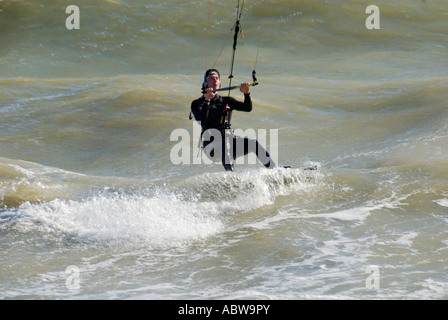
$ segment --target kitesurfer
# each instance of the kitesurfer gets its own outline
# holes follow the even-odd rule
[[[241,156],[244,156],[250,153],[255,153],[262,164],[267,168],[274,168],[276,165],[266,149],[257,140],[234,135],[230,124],[231,112],[234,110],[248,112],[252,111],[252,102],[250,94],[250,83],[241,83],[240,91],[244,94],[244,102],[239,101],[231,97],[224,97],[220,95],[215,91],[221,87],[221,81],[219,71],[215,69],[209,69],[204,73],[202,87],[203,96],[193,101],[191,105],[191,112],[193,113],[195,120],[199,122],[202,128],[202,139],[204,151],[207,157],[215,161],[220,160],[226,171],[234,171],[233,160]]]

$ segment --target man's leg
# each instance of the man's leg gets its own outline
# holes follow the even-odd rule
[[[233,159],[235,159],[241,156],[244,156],[250,153],[255,153],[260,162],[267,168],[273,169],[276,166],[268,151],[255,139],[250,139],[246,137],[244,138],[238,136],[234,136],[233,143],[234,146]]]

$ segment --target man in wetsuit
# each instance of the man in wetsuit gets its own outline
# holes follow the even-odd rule
[[[195,118],[202,126],[202,138],[204,151],[207,156],[214,161],[221,155],[220,159],[226,171],[234,171],[233,161],[237,158],[253,152],[266,168],[275,168],[275,163],[266,150],[256,139],[251,139],[244,137],[235,136],[230,126],[230,117],[233,110],[249,112],[252,110],[252,103],[250,95],[250,88],[249,83],[242,83],[240,90],[244,95],[244,102],[241,102],[231,97],[223,97],[213,91],[221,87],[219,71],[215,69],[208,69],[204,75],[203,82],[203,96],[193,101],[191,105],[191,110]],[[214,152],[218,152],[217,156]]]

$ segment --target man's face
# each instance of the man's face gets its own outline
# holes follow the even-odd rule
[[[216,74],[211,74],[211,75],[207,77],[207,86],[208,88],[219,89],[220,87],[220,79],[218,75]]]

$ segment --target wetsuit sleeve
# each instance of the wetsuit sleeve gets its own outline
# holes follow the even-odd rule
[[[208,113],[209,105],[204,99],[197,99],[192,102],[191,106],[191,110],[194,116],[195,120],[204,124],[206,123],[208,117]]]
[[[244,94],[244,102],[241,102],[235,99],[231,98],[230,97],[229,105],[232,110],[235,110],[248,112],[252,111],[253,106],[250,94]]]

